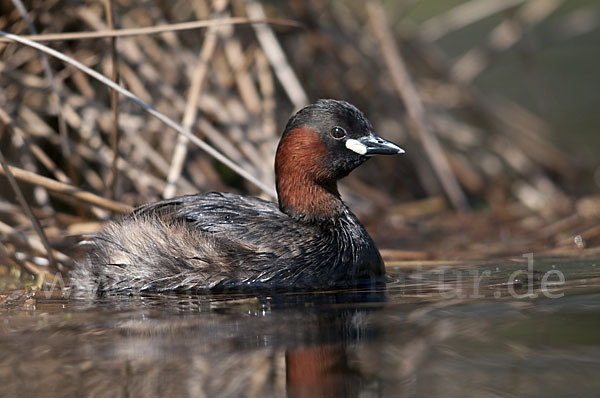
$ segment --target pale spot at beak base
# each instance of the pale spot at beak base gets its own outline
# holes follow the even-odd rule
[[[357,140],[353,139],[348,139],[345,144],[346,148],[356,153],[361,155],[365,155],[367,152],[367,146]]]

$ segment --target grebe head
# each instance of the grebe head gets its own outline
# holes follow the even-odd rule
[[[375,134],[372,126],[360,110],[345,101],[329,100],[321,100],[300,110],[288,121],[278,146],[275,161],[276,184],[281,210],[293,217],[307,220],[328,219],[334,217],[344,209],[337,190],[337,180],[347,175],[355,168],[375,154],[400,154],[405,152],[392,142],[382,139]]]

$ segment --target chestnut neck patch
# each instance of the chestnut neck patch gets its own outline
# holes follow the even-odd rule
[[[287,132],[280,142],[277,152],[275,162],[276,183],[280,209],[292,217],[306,220],[333,219],[346,209],[337,190],[337,179],[335,171],[331,169],[329,158],[329,151],[316,132],[308,128],[296,128]]]

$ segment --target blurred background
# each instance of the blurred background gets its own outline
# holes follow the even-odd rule
[[[4,165],[11,165],[22,195],[18,195],[4,172],[0,179],[0,263],[35,275],[70,264],[70,248],[80,234],[98,231],[107,220],[142,203],[191,192],[230,191],[271,197],[273,188],[273,159],[280,132],[289,116],[299,108],[320,98],[345,99],[363,110],[381,136],[398,143],[407,151],[402,157],[373,159],[342,182],[342,197],[367,225],[387,260],[490,257],[537,251],[567,254],[596,247],[600,242],[600,45],[600,4],[594,0],[302,1],[199,0],[193,1],[114,1],[4,0],[0,2],[0,30],[19,35],[38,35],[41,42],[109,77],[232,160],[262,185],[262,190],[123,96],[112,96],[109,88],[71,65],[9,40],[0,43],[0,145]],[[143,27],[160,27],[161,32],[128,32],[127,36],[112,38],[106,32],[92,39],[80,33]],[[197,25],[178,30],[183,22],[222,19],[222,23],[204,27]],[[44,34],[79,32],[75,37],[48,37]]]

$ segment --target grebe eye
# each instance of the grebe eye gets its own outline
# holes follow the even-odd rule
[[[335,126],[330,132],[332,137],[336,139],[341,139],[345,137],[347,133],[346,132],[344,128],[337,126]]]

